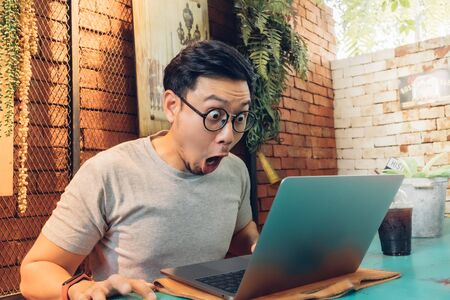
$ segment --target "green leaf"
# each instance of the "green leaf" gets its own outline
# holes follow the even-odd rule
[[[397,0],[395,0],[391,2],[391,10],[392,12],[396,11],[398,7],[398,3]]]
[[[401,6],[405,8],[409,8],[410,7],[410,3],[409,0],[399,0]]]
[[[440,153],[432,158],[425,166],[422,171],[426,173],[429,173],[429,171],[433,165],[445,155],[447,154],[445,153]]]

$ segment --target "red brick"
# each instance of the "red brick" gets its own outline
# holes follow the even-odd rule
[[[258,225],[262,225],[265,224],[267,217],[268,213],[266,212],[261,212],[263,211],[259,212],[258,217]]]
[[[312,157],[316,159],[325,158],[336,158],[336,149],[332,148],[313,148],[312,151]]]
[[[282,108],[278,111],[280,111],[280,115],[281,119],[288,121],[290,121],[290,111],[286,109],[282,109]]]
[[[40,102],[44,103],[53,104],[68,105],[69,93],[68,86],[66,85],[51,84],[51,83],[41,81],[31,80],[30,83],[29,96],[30,102]]]
[[[258,171],[256,172],[257,182],[259,184],[268,184],[269,182],[267,176],[264,171]]]
[[[107,16],[91,11],[81,8],[79,12],[79,26],[84,29],[91,30],[103,33],[110,33],[111,29],[111,26],[109,18]]]
[[[68,84],[69,71],[68,66],[59,64],[49,63],[40,60],[34,59],[31,62],[32,78],[37,80],[49,82],[57,84],[69,85]]]
[[[113,111],[118,113],[137,114],[137,99],[129,96],[119,95],[97,90],[89,89],[82,88],[80,92],[80,102],[81,108],[94,109],[105,111]]]
[[[0,268],[0,278],[3,278],[0,282],[0,291],[5,294],[13,293],[18,292],[20,279],[19,268],[18,266],[16,266],[12,267]]]
[[[287,157],[288,146],[282,145],[274,145],[273,148],[274,152],[274,156],[277,157]]]
[[[267,196],[267,185],[258,184],[257,187],[257,196],[258,198],[262,198]]]
[[[36,238],[40,232],[42,227],[48,218],[49,217],[20,217],[22,218],[8,219],[0,219],[0,228],[3,228],[0,232],[0,241],[4,241],[21,240],[27,239]]]
[[[301,89],[302,90],[306,90],[306,83],[303,79],[296,77],[294,79],[294,84],[295,88]]]
[[[282,169],[291,169],[295,168],[295,159],[291,157],[283,157],[281,160],[281,165]]]
[[[38,16],[36,20],[37,30],[39,39],[50,38],[55,41],[66,43],[68,42],[68,33],[67,35],[68,29],[66,24],[58,21],[51,20],[44,18]]]
[[[293,139],[291,134],[281,133],[279,135],[280,140],[283,145],[292,145],[293,143]]]
[[[266,156],[273,156],[273,146],[271,145],[263,144],[260,151]]]
[[[298,128],[298,124],[291,122],[286,122],[286,132],[289,133],[293,134],[297,134],[299,133]]]
[[[136,116],[127,115],[108,112],[81,110],[80,115],[80,128],[85,129],[91,129],[108,130],[120,132],[124,132],[133,133],[137,131],[137,127]]]
[[[28,157],[26,162],[26,166],[29,171],[63,171],[69,169],[69,156],[67,148],[45,147],[28,147]],[[19,165],[18,156],[18,151],[14,151],[14,168],[18,169]]]
[[[438,58],[443,58],[450,50],[450,46],[446,46],[444,47],[438,48],[434,50],[435,54],[435,57]]]
[[[14,216],[16,212],[16,201],[14,197],[12,196],[0,196],[0,218],[5,218]]]
[[[136,134],[124,133],[91,129],[81,129],[81,146],[84,150],[91,149],[104,150],[123,142],[137,138]]]
[[[38,41],[39,43],[37,56],[46,60],[59,63],[66,63],[67,65],[69,59],[68,46],[67,44],[61,42],[57,42],[46,39],[41,39]]]
[[[68,134],[67,129],[63,128],[49,128],[33,126],[30,126],[29,129],[28,143],[29,147],[37,146],[42,147],[52,146],[53,147],[68,147]],[[17,135],[18,126],[15,129],[15,134]]]
[[[58,1],[39,0],[35,0],[35,6],[34,4],[36,15],[41,17],[48,18],[56,21],[60,21],[64,23],[68,22],[68,6],[65,4]]]
[[[301,98],[302,100],[307,102],[309,103],[313,103],[313,94],[312,94],[308,92],[301,92]],[[315,94],[314,96],[316,96]]]
[[[296,111],[291,111],[291,121],[297,123],[303,123],[304,121],[304,113]]]
[[[47,172],[40,171],[38,172],[28,172],[28,193],[32,194],[35,193],[50,193],[63,192],[65,188],[69,182],[69,172],[57,172],[53,171]],[[17,193],[18,187],[14,186],[14,192]]]
[[[262,212],[267,211],[269,211],[272,205],[274,198],[272,197],[266,197],[261,199],[260,200],[260,208]]]
[[[68,127],[68,116],[69,112],[67,107],[57,105],[45,104],[35,104],[29,104],[30,118],[30,124],[33,125],[45,126],[54,127]]]
[[[50,216],[60,198],[62,193],[58,193],[38,195],[34,195],[32,194],[27,196],[27,201],[28,203],[27,210],[23,216]]]
[[[306,145],[306,141],[305,136],[301,135],[294,135],[292,136],[293,140],[293,145],[296,146],[304,146]]]
[[[286,176],[300,176],[300,170],[296,169],[290,169],[286,170]]]

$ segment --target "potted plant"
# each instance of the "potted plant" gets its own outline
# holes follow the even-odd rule
[[[432,170],[432,166],[447,153],[442,153],[432,158],[423,168],[419,167],[415,159],[411,158],[400,158],[399,160],[401,167],[397,169],[386,169],[382,171],[387,174],[403,174],[405,178],[400,189],[406,193],[408,201],[413,206],[412,227],[412,237],[436,237],[442,234],[443,223],[445,211],[445,204],[447,183],[450,176],[450,165],[445,165]]]

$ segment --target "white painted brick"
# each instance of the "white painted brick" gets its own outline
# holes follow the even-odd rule
[[[397,77],[397,70],[395,69],[391,69],[393,70],[388,70],[384,71],[376,72],[374,76],[374,82],[383,81],[394,79],[398,78]]]
[[[367,137],[381,137],[386,136],[390,133],[388,133],[385,126],[373,126],[365,128],[365,131],[364,136]]]
[[[351,77],[347,78],[347,77],[345,78],[337,78],[333,80],[333,88],[336,89],[340,89],[350,87],[352,87],[352,79]]]
[[[353,106],[352,100],[349,98],[341,98],[343,99],[338,99],[334,101],[334,107],[337,108],[348,108]]]
[[[372,53],[372,57],[373,61],[377,61],[390,59],[395,57],[395,49],[385,49],[387,50],[383,50]]]
[[[362,150],[360,149],[343,149],[341,153],[343,159],[352,159],[356,160],[357,159],[361,159],[362,157]]]
[[[354,138],[353,141],[353,148],[357,149],[358,148],[370,148],[374,147],[374,142],[373,138]]]
[[[404,110],[402,111],[403,115],[403,120],[406,121],[412,121],[419,120],[419,110],[415,109],[411,110]]]
[[[408,66],[404,66],[406,67],[402,67],[397,69],[398,77],[403,77],[408,76],[412,74],[412,68]]]
[[[447,142],[437,142],[433,143],[433,150],[435,154],[439,153],[448,152],[446,153],[450,152],[450,141],[445,141]]]
[[[398,67],[402,67],[402,66],[418,64],[423,62],[427,62],[435,59],[435,55],[434,50],[428,50],[426,51],[425,51],[409,54],[402,57],[397,58],[396,63]]]
[[[361,116],[376,116],[382,114],[383,114],[383,108],[382,104],[375,104],[377,105],[363,106],[361,108]]]
[[[346,118],[347,117],[360,117],[361,115],[361,109],[358,107],[352,107],[347,110]]]
[[[359,106],[367,106],[372,104],[373,102],[373,95],[369,94],[370,95],[362,95],[351,99],[352,103],[352,105],[356,107]]]
[[[393,135],[402,133],[409,132],[409,128],[406,123],[400,122],[402,123],[396,123],[384,125],[384,127],[386,131],[389,135]]]
[[[372,54],[368,53],[370,54],[366,54],[358,56],[353,57],[348,60],[350,60],[349,65],[353,66],[354,65],[359,65],[366,64],[372,62]]]
[[[386,68],[386,61],[377,61],[369,64],[365,64],[364,67],[364,73],[373,73],[387,69]]]
[[[445,116],[445,111],[443,106],[439,107],[434,107],[428,108],[430,107],[420,109],[419,112],[419,118],[422,119],[442,118]]]
[[[386,150],[385,151],[385,158],[389,159],[390,158],[394,158],[403,157],[407,156],[407,153],[400,152],[400,147],[396,145],[396,146],[383,147],[382,149]]]
[[[362,159],[355,162],[355,169],[357,169],[374,170],[376,167],[376,160],[374,159]]]
[[[337,149],[343,149],[352,148],[353,146],[353,142],[352,138],[336,138],[336,145]]]
[[[363,149],[363,158],[383,158],[384,160],[385,154],[385,148],[371,148],[369,149]]]
[[[339,60],[334,60],[330,62],[331,71],[332,70],[341,69],[345,68],[349,66],[350,59],[341,59]]]
[[[444,37],[440,37],[423,41],[419,42],[419,49],[422,50],[432,49],[441,47],[446,46],[450,44],[450,36],[446,36]]]
[[[407,123],[408,127],[409,125],[410,132],[425,131],[436,130],[436,124],[435,120],[420,120],[416,121],[412,121]]]
[[[374,103],[380,103],[392,101],[396,101],[398,98],[397,91],[384,91],[386,92],[381,92],[374,95]]]
[[[332,77],[333,81],[336,79],[345,77],[343,75],[343,70],[341,69],[337,69],[339,70],[333,70],[332,73]]]
[[[417,156],[427,154],[432,154],[433,152],[433,145],[432,143],[428,143],[426,144],[412,145],[408,146],[408,152],[410,156]]]
[[[396,136],[397,140],[397,144],[402,145],[420,144],[422,141],[421,134],[419,133],[410,133],[406,134],[401,134]]]
[[[380,147],[387,146],[396,145],[396,140],[395,136],[387,136],[383,137],[378,137],[374,138],[374,143],[375,147]]]
[[[340,99],[345,98],[345,89],[336,89],[338,90],[334,90],[334,99],[337,100],[335,99]]]
[[[353,86],[356,86],[368,84],[372,82],[373,82],[374,78],[374,74],[370,73],[371,74],[366,74],[358,76],[353,77]]]
[[[348,137],[357,138],[364,137],[364,129],[362,128],[349,128],[345,129],[345,136]]]
[[[392,101],[390,102],[386,102],[382,103],[383,107],[384,114],[385,113],[389,113],[399,111],[401,110],[400,103],[399,101]]]
[[[399,86],[399,79],[394,79],[390,80],[386,82],[388,92],[389,91],[394,91],[396,92],[398,90]]]
[[[403,120],[403,115],[401,111],[397,112],[396,112],[375,116],[373,119],[373,124],[376,125],[380,125],[394,123],[402,122]]]
[[[338,159],[337,162],[338,169],[354,169],[355,165],[355,161],[353,160]]]
[[[448,117],[450,117],[450,105],[446,105],[445,108],[445,115]]]
[[[339,119],[335,118],[334,121],[334,127],[337,129],[346,128],[350,127],[351,123],[351,119],[349,118],[341,118]]]
[[[450,214],[450,204],[449,197],[447,197],[447,202],[445,204],[445,212],[446,214]]]
[[[386,165],[388,160],[387,160],[384,158],[377,158],[376,161],[376,169],[381,170],[383,170],[384,169]]]
[[[445,56],[444,58],[439,59],[432,61],[432,65],[433,69],[446,68],[448,68],[449,64],[448,61],[448,57],[450,57],[450,50]]]
[[[369,84],[364,86],[364,87],[366,94],[373,94],[386,91],[388,90],[387,83],[388,82],[376,82]]]
[[[344,75],[345,77],[356,76],[361,75],[366,73],[363,65],[357,65],[349,67],[348,69],[344,69]]]
[[[351,126],[354,127],[365,127],[372,126],[372,117],[368,116],[370,117],[359,117],[351,118]]]
[[[363,87],[359,86],[358,87],[354,87],[345,89],[345,97],[349,97],[349,98],[358,96],[366,94],[365,93],[365,91]]]
[[[336,129],[335,132],[335,137],[337,138],[341,138],[348,137],[345,131],[345,129]]]
[[[448,130],[438,130],[440,131],[436,131],[424,132],[420,133],[421,137],[421,141],[422,143],[437,142],[443,142],[447,141],[448,136]]]

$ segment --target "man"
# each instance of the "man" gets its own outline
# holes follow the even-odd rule
[[[250,112],[251,88],[254,74],[250,65],[235,49],[217,41],[196,43],[180,52],[164,70],[164,110],[171,127],[169,131],[121,144],[98,154],[83,165],[66,189],[54,211],[21,266],[21,291],[24,296],[31,299],[103,299],[107,296],[135,292],[147,299],[154,299],[151,282],[160,275],[158,269],[223,258],[227,252],[237,255],[250,253],[258,237],[256,226],[252,220],[249,199],[250,184],[247,170],[243,162],[229,152],[254,122],[255,116]],[[84,275],[71,277],[88,254],[93,280]]]

